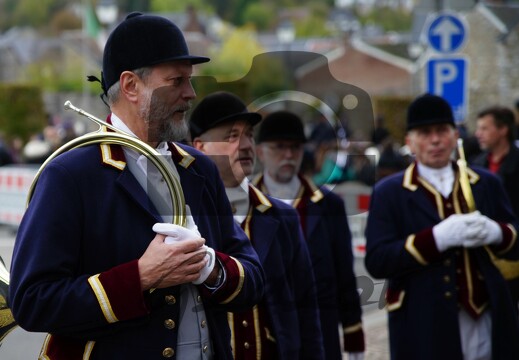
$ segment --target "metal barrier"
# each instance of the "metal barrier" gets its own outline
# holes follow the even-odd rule
[[[39,168],[39,165],[9,165],[0,167],[0,224],[18,227],[25,211],[27,195],[31,184]]]
[[[329,188],[338,195],[345,201],[346,210],[348,215],[348,221],[352,237],[353,253],[355,257],[365,257],[365,236],[364,234],[366,225],[370,199],[372,191],[372,187],[358,182],[342,182],[344,183],[329,185]]]
[[[39,168],[39,165],[11,165],[0,167],[0,224],[18,227],[25,211],[27,195],[31,184]],[[365,253],[365,240],[364,233],[366,224],[368,207],[372,189],[370,186],[355,182],[346,182],[328,186],[345,201],[349,224],[352,235],[353,252],[355,257],[364,257]]]
[[[354,257],[364,257],[365,255],[366,246],[365,231],[368,213],[366,212],[356,215],[348,216],[348,221],[352,237],[352,241],[353,253]]]

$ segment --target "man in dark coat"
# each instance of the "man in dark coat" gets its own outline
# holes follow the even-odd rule
[[[505,190],[509,198],[516,217],[519,217],[519,149],[515,144],[515,137],[516,129],[514,112],[508,108],[500,106],[492,106],[479,112],[477,116],[477,126],[475,135],[482,152],[471,161],[472,165],[484,167],[502,179]],[[509,283],[512,294],[515,301],[519,301],[519,263],[517,264],[518,271],[513,279],[509,279]]]
[[[519,353],[519,328],[516,309],[504,277],[493,261],[491,257],[519,258],[519,248],[516,237],[518,224],[499,179],[485,170],[466,168],[467,179],[460,181],[460,169],[450,158],[456,148],[458,135],[450,106],[443,98],[434,95],[426,94],[417,98],[409,107],[407,117],[407,143],[415,156],[415,161],[406,170],[385,178],[375,185],[370,204],[366,232],[367,245],[365,262],[367,270],[376,278],[385,278],[389,280],[386,296],[388,313],[391,359],[398,360],[474,359],[501,360],[516,358]],[[467,213],[473,197],[477,211]]]
[[[253,181],[260,190],[291,205],[298,211],[303,231],[311,255],[317,287],[317,297],[326,358],[331,360],[342,359],[342,355],[338,327],[342,325],[344,336],[344,350],[349,353],[349,359],[362,359],[364,354],[364,336],[361,318],[362,314],[353,266],[351,235],[348,224],[344,202],[340,197],[324,187],[319,188],[310,180],[299,173],[303,156],[303,147],[306,140],[301,119],[294,112],[278,111],[267,115],[260,125],[258,133],[257,155],[264,168],[264,172]]]
[[[297,213],[293,208],[262,193],[248,181],[247,176],[252,174],[255,156],[253,128],[262,119],[260,114],[247,111],[245,104],[234,94],[227,92],[216,92],[203,99],[194,110],[190,118],[190,129],[194,147],[211,157],[217,165],[234,212],[234,219],[244,230],[257,252],[262,263],[266,275],[265,296],[259,304],[245,311],[229,313],[229,322],[232,333],[232,345],[235,359],[294,360],[298,359],[325,360],[322,342],[313,271],[307,247],[302,234]]]
[[[178,183],[176,197],[186,200],[187,228],[170,222],[184,209],[175,206],[161,174],[146,162],[148,157],[132,148],[109,143],[94,144],[71,150],[55,158],[42,172],[16,238],[11,271],[9,301],[15,320],[28,331],[49,332],[41,352],[41,358],[56,360],[93,359],[232,359],[227,311],[251,307],[262,297],[264,276],[259,260],[244,232],[234,223],[230,206],[217,170],[212,161],[195,150],[171,141],[182,138],[187,129],[184,114],[195,95],[190,81],[193,64],[205,62],[207,58],[189,55],[182,32],[170,21],[161,17],[132,13],[110,34],[104,51],[102,85],[112,112],[108,120],[114,127],[140,139],[162,155],[171,181]]]
[[[499,106],[493,106],[480,111],[477,116],[477,126],[475,135],[483,152],[472,160],[471,164],[489,169],[491,172],[499,176],[503,181],[504,187],[509,197],[516,216],[519,217],[519,150],[515,144],[515,135],[516,131],[515,120],[515,116],[512,110],[508,108]]]

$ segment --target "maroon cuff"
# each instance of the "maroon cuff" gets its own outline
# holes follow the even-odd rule
[[[113,312],[119,321],[134,318],[148,314],[148,310],[146,306],[141,288],[138,266],[138,261],[136,260],[122,264],[100,274],[99,279],[110,303]]]
[[[225,304],[233,300],[240,292],[243,286],[244,278],[244,271],[240,262],[234,258],[221,252],[215,251],[216,256],[222,266],[225,273],[225,281],[216,289],[210,289],[203,285],[199,285],[198,288],[201,294],[215,302]]]
[[[501,223],[497,222],[500,227],[503,235],[502,242],[498,245],[492,245],[493,252],[499,254],[503,254],[507,252],[514,246],[516,239],[516,232],[510,227],[511,225],[505,223]]]
[[[349,333],[344,333],[344,352],[365,352],[365,345],[363,329],[361,327],[360,330]]]
[[[437,248],[433,233],[432,228],[428,228],[419,232],[414,235],[414,240],[408,245],[415,251],[409,251],[413,254],[411,255],[420,257],[428,263],[434,262],[440,260],[442,256],[441,252]]]

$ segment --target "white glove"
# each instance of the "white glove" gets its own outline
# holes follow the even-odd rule
[[[502,233],[501,228],[496,221],[493,220],[484,215],[478,214],[477,220],[480,224],[478,227],[480,231],[474,232],[473,236],[468,236],[466,240],[462,243],[464,247],[476,247],[493,244],[497,245],[502,242]]]
[[[482,230],[483,224],[477,217],[480,216],[479,211],[467,214],[454,214],[445,219],[433,227],[432,230],[433,234],[438,250],[442,252],[452,247],[463,246],[463,242],[468,239],[473,237]]]
[[[348,360],[364,360],[364,352],[349,352],[348,355]]]
[[[186,205],[186,226],[184,227],[168,223],[158,223],[153,226],[153,231],[160,234],[168,235],[165,239],[165,244],[170,244],[176,241],[181,241],[185,239],[190,239],[202,237],[193,218],[191,214],[190,209],[188,205]]]
[[[164,241],[166,244],[170,244],[174,242],[192,239],[200,238],[201,236],[193,219],[190,215],[186,217],[186,228],[175,224],[165,223],[157,223],[153,225],[153,231],[166,236]],[[203,283],[208,277],[214,268],[216,259],[214,250],[206,245],[202,245],[206,252],[207,265],[201,270],[199,278],[192,283],[196,285]]]

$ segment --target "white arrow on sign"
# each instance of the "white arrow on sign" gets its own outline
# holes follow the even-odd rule
[[[432,31],[432,34],[440,37],[440,47],[442,51],[450,51],[452,47],[452,36],[461,34],[461,30],[450,18],[444,17],[441,21]]]

